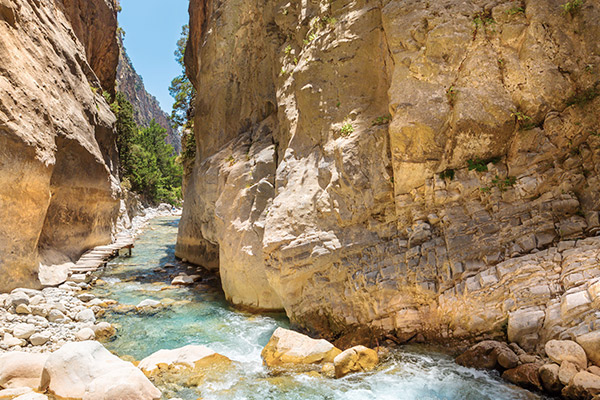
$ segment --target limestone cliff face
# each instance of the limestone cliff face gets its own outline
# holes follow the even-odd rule
[[[123,92],[128,100],[134,107],[134,118],[136,123],[141,126],[148,126],[153,119],[161,126],[167,130],[167,136],[166,141],[174,148],[177,153],[181,153],[181,137],[174,131],[166,113],[161,108],[156,98],[146,91],[144,85],[142,78],[137,73],[130,60],[122,43],[121,42],[116,82],[117,90]]]
[[[600,327],[588,288],[600,275],[597,254],[588,253],[595,241],[571,242],[600,232],[600,127],[597,110],[600,105],[600,6],[589,0],[573,13],[563,11],[560,0],[414,1],[229,1],[191,0],[190,42],[186,54],[187,69],[198,91],[195,127],[198,152],[193,175],[186,187],[184,212],[178,238],[176,255],[220,271],[226,296],[235,304],[257,308],[284,308],[294,324],[338,338],[358,327],[392,332],[402,339],[421,333],[433,338],[452,339],[499,334],[507,327],[512,338],[528,347],[550,337],[575,336]],[[569,297],[576,292],[583,299],[580,303]]]
[[[115,4],[107,0],[80,1],[64,0],[49,3],[18,0],[0,0],[0,277],[0,292],[22,285],[36,286],[39,262],[53,264],[77,259],[87,248],[109,242],[119,209],[118,160],[114,134],[114,117],[102,95],[102,90],[113,91],[118,51],[115,32],[117,27]]]

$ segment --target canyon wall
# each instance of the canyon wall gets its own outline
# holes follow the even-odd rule
[[[179,135],[173,128],[170,122],[169,117],[161,108],[157,99],[146,91],[142,77],[138,75],[130,59],[122,42],[121,41],[120,46],[118,68],[117,66],[116,87],[117,90],[124,93],[126,98],[134,106],[134,118],[136,123],[140,126],[147,127],[153,119],[161,126],[166,129],[166,142],[171,145],[177,153],[181,153],[181,139]]]
[[[115,118],[102,95],[103,91],[113,92],[119,50],[116,38],[117,16],[115,4],[110,0],[62,0],[51,2],[16,0],[0,0],[0,277],[0,291],[7,291],[19,286],[39,286],[37,275],[39,264],[59,264],[75,260],[89,248],[110,242],[119,209],[118,159],[114,128]]]
[[[600,277],[598,239],[591,238],[600,232],[600,96],[600,6],[591,0],[568,12],[558,0],[390,1],[232,1],[192,0],[190,6],[190,39],[185,56],[188,73],[197,90],[195,129],[197,156],[186,190],[176,255],[219,272],[227,299],[238,306],[256,309],[284,309],[295,325],[334,339],[366,329],[405,340],[414,337],[442,340],[469,339],[505,334],[528,349],[552,337],[575,337],[600,328],[600,316],[596,313],[600,292],[592,287]]]

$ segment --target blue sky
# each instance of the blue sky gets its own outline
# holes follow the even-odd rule
[[[169,95],[168,88],[172,79],[181,73],[181,67],[176,63],[174,55],[176,43],[180,36],[182,25],[187,24],[189,20],[188,11],[189,0],[120,0],[122,11],[119,15],[119,24],[125,31],[125,46],[128,53],[138,74],[142,76],[147,91],[158,99],[163,110],[170,114],[173,98]]]

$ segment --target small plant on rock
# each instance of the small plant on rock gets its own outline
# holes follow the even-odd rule
[[[583,4],[583,0],[573,0],[561,5],[562,10],[563,8],[563,13],[568,13],[572,15],[576,14],[581,8]]]
[[[384,116],[380,116],[373,120],[372,125],[373,126],[379,126],[388,124],[390,121],[391,117],[390,115],[386,115]]]
[[[486,160],[482,160],[479,158],[475,158],[477,159],[471,159],[467,160],[468,170],[472,171],[473,170],[477,171],[478,172],[486,172],[488,171],[487,162],[484,161]]]
[[[455,176],[455,170],[453,169],[446,169],[439,174],[440,179],[445,180],[453,180]]]
[[[347,122],[343,124],[340,130],[340,134],[345,137],[349,136],[350,134],[354,132],[354,128],[351,122]]]
[[[230,167],[234,165],[236,162],[236,160],[233,155],[229,155],[225,160],[229,165]]]
[[[506,13],[509,15],[523,14],[525,13],[525,9],[523,7],[519,6],[515,6],[507,10]]]
[[[500,191],[504,192],[505,191],[510,187],[515,185],[516,181],[516,177],[512,176],[511,176],[504,178],[500,178],[497,174],[496,177],[492,180],[492,184],[500,189]]]
[[[511,114],[512,117],[515,118],[516,124],[518,125],[520,129],[525,130],[529,130],[535,127],[535,125],[532,121],[532,118],[520,111],[514,110]]]
[[[450,86],[446,91],[446,94],[449,102],[452,107],[455,104],[458,91],[454,86]]]

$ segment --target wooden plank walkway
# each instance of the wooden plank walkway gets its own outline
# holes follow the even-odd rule
[[[131,256],[131,250],[134,246],[134,239],[129,236],[118,236],[116,241],[112,244],[99,246],[92,249],[82,255],[82,256],[71,270],[72,274],[82,274],[95,271],[99,268],[106,265],[106,262],[112,258],[118,256],[121,249],[128,249]]]

